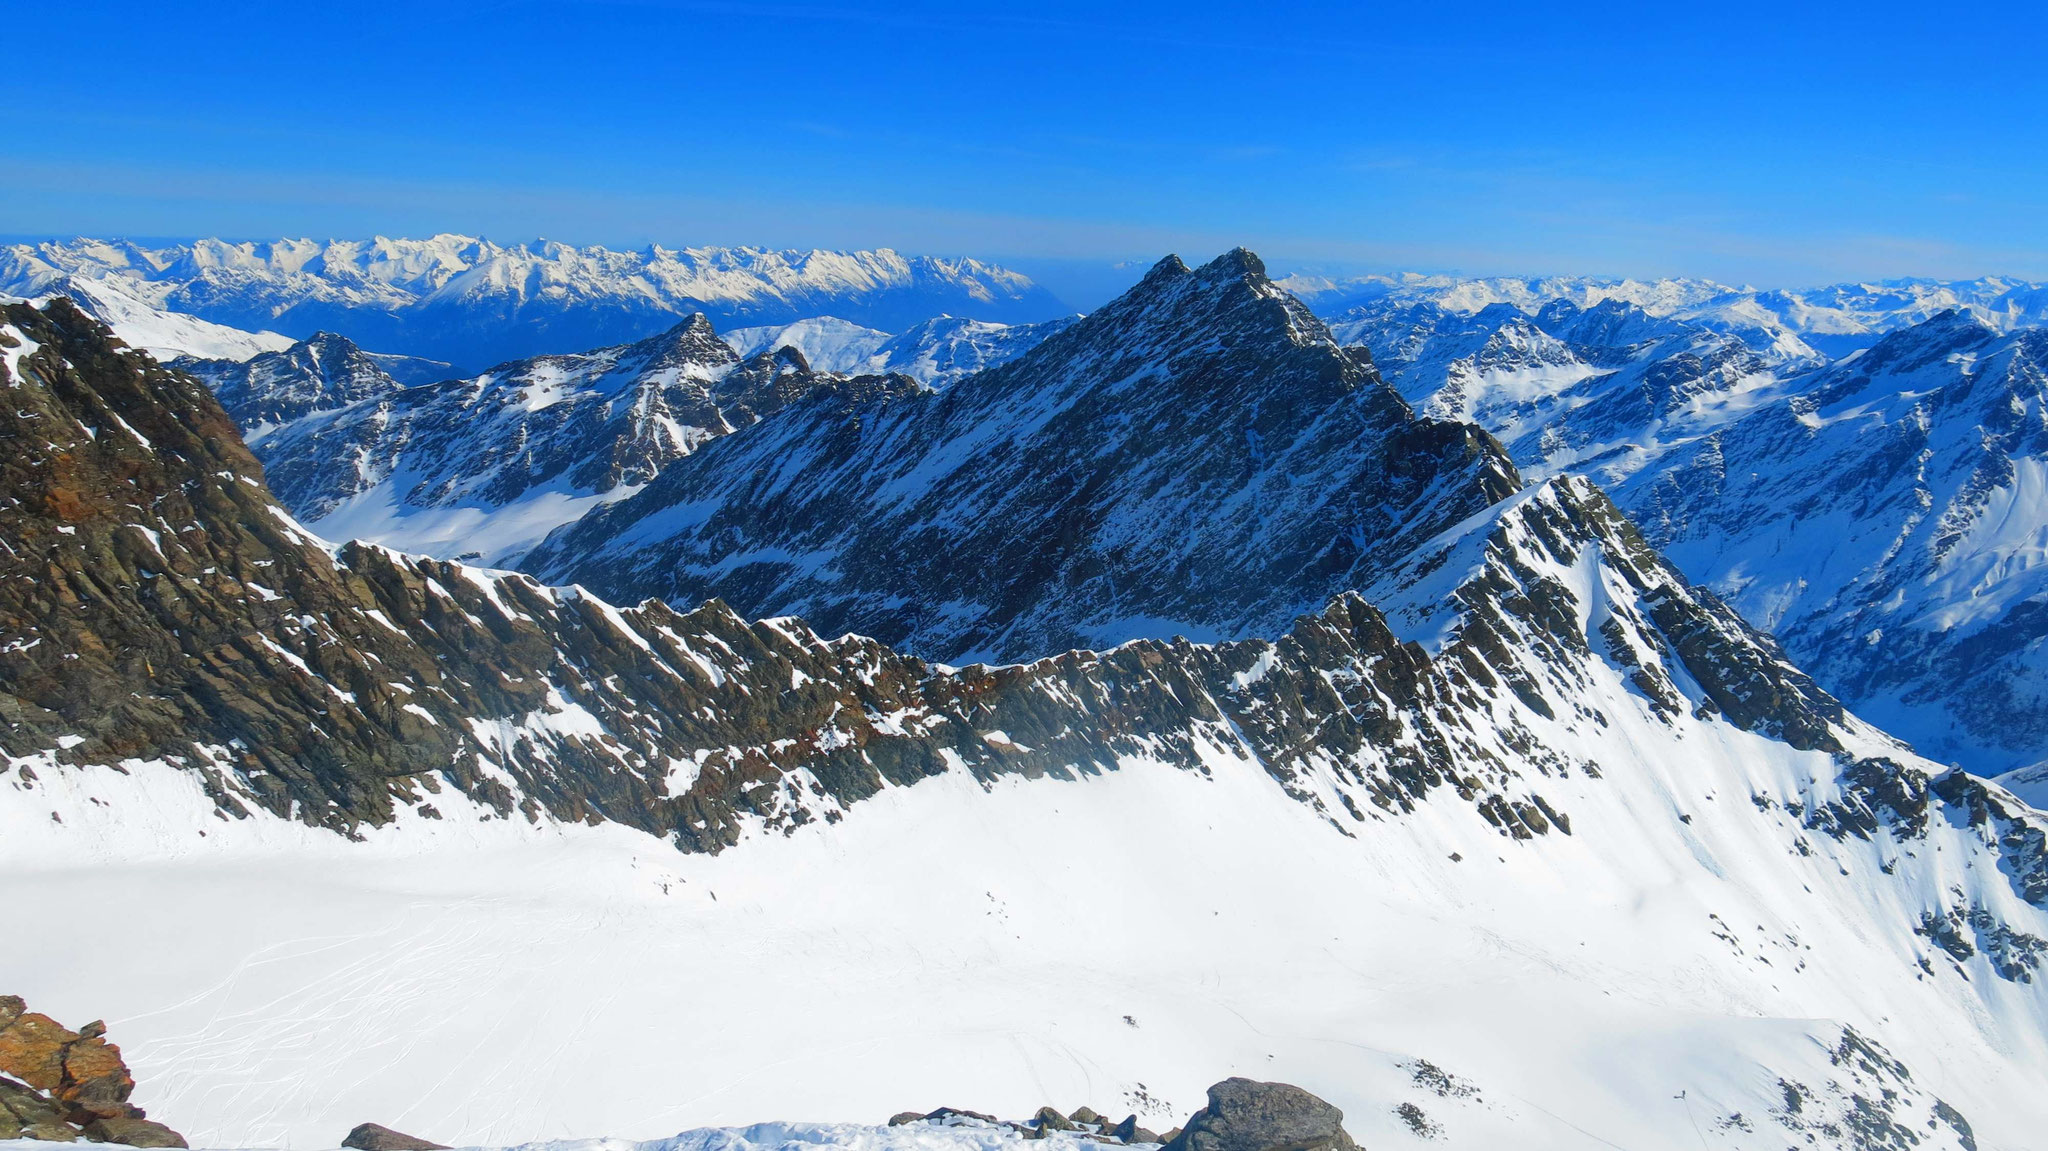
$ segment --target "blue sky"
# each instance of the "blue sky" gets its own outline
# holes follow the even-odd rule
[[[1705,276],[1770,285],[1901,275],[2048,274],[2048,70],[2038,65],[2048,18],[2023,5],[1982,20],[1919,5],[1642,5],[1047,3],[1030,5],[695,2],[473,3],[420,0],[402,5],[35,3],[9,13],[12,125],[0,147],[0,233],[263,237],[462,232],[612,245],[718,243],[899,249],[992,256],[1037,270],[1078,297],[1107,264],[1251,244],[1279,267]]]

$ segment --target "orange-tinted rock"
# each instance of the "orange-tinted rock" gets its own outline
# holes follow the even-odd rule
[[[63,1063],[65,1046],[79,1039],[77,1033],[64,1028],[49,1017],[36,1012],[24,1012],[4,1029],[0,1029],[0,1074],[10,1075],[35,1088],[45,1091],[55,1091],[63,1086]]]

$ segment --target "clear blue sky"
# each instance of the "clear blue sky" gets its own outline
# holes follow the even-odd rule
[[[1507,273],[1692,274],[1771,285],[1908,274],[2048,276],[2048,16],[2026,4],[1969,16],[1933,5],[1645,4],[1089,4],[621,2],[336,4],[68,3],[17,4],[8,13],[10,125],[0,145],[0,233],[263,237],[463,232],[615,245],[713,243],[855,247],[988,255],[1055,272],[1249,243],[1277,265]]]

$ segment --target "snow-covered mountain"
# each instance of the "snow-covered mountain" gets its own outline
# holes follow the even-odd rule
[[[440,235],[431,238],[237,243],[211,240],[154,248],[126,241],[83,239],[0,248],[0,290],[25,297],[110,290],[156,309],[244,329],[276,330],[301,339],[318,331],[340,332],[364,347],[455,363],[472,369],[514,358],[640,340],[700,311],[723,325],[785,323],[807,316],[833,315],[895,331],[943,313],[1001,322],[1036,322],[1068,311],[1025,276],[973,260],[903,256],[888,250],[841,252],[714,248],[613,250],[540,241],[510,247],[471,237]],[[220,354],[181,345],[180,350],[203,356]]]
[[[346,340],[330,335],[248,364],[178,362],[210,383],[263,461],[271,484],[295,516],[328,538],[369,540],[410,552],[504,563],[594,507],[630,495],[674,461],[823,384],[868,385],[811,371],[800,355],[782,348],[743,360],[696,315],[655,336],[626,345],[505,363],[477,376],[405,388]]]
[[[205,380],[252,444],[282,425],[310,415],[393,393],[407,384],[446,378],[449,364],[366,352],[345,337],[323,332],[278,350],[262,352],[252,357],[207,359],[185,356],[169,359],[168,365]]]
[[[2048,1056],[2048,820],[1999,788],[1924,761],[1846,713],[1719,600],[1691,586],[1587,480],[1481,484],[1474,510],[1371,564],[1371,581],[1270,638],[1215,645],[1148,640],[999,667],[944,668],[788,618],[748,622],[724,606],[619,608],[518,575],[320,542],[293,524],[205,386],[113,343],[89,318],[62,304],[0,312],[1,413],[0,690],[5,736],[0,841],[19,923],[119,925],[113,932],[13,932],[7,974],[39,1006],[117,1025],[151,1113],[212,1147],[326,1141],[369,1114],[469,1144],[592,1129],[643,1137],[765,1112],[872,1121],[931,1095],[1014,1114],[1054,1098],[1114,1100],[1175,1123],[1223,1073],[1293,1079],[1330,1095],[1368,1146],[1694,1147],[2025,1148],[2048,1117],[2036,1085]],[[1270,364],[1271,323],[1292,334],[1280,384],[1299,389],[1326,362],[1327,407],[1352,416],[1368,381],[1237,254],[1197,272],[1165,263],[1118,321],[1158,335],[1191,320],[1198,348],[1150,346],[1151,370],[1105,372],[1130,392],[1224,388],[1228,368]],[[1077,368],[1089,330],[1080,324],[1044,346]],[[793,408],[717,442],[737,444],[798,414]]]
[[[1428,415],[1474,420],[1500,437],[1524,474],[1593,473],[1691,577],[1721,592],[1757,626],[1771,629],[1829,689],[1929,754],[1989,773],[2019,771],[2011,783],[2041,797],[2048,732],[2039,719],[2048,697],[2038,606],[2048,598],[2041,557],[2048,554],[2048,512],[2033,474],[2048,468],[2041,387],[2048,351],[2039,327],[2006,331],[1959,312],[1943,313],[1830,366],[1771,360],[1735,339],[1610,300],[1586,309],[1555,299],[1533,316],[1505,303],[1465,316],[1432,304],[1377,305],[1335,330],[1369,347],[1396,386]]]
[[[1930,754],[1990,773],[2048,763],[2048,445],[2048,330],[2025,329],[2005,334],[1957,312],[1890,335],[1862,354],[1783,385],[1784,394],[1747,415],[1671,447],[1615,490],[1652,536],[1693,577],[1718,589],[1753,622],[1769,628],[1838,694]]]
[[[825,630],[858,630],[936,658],[1023,658],[1042,651],[1177,634],[1218,639],[1271,632],[1340,591],[1365,585],[1384,562],[1513,490],[1515,473],[1493,440],[1467,425],[1417,419],[1362,356],[1337,346],[1322,323],[1268,281],[1256,257],[1237,250],[1196,271],[1169,257],[1128,293],[1007,363],[939,390],[879,389],[857,397],[822,391],[741,435],[728,437],[670,468],[638,495],[599,510],[552,537],[521,566],[628,600],[653,595],[684,603],[715,594],[752,614],[801,613]]]
[[[912,326],[896,336],[829,317],[813,318],[788,325],[745,328],[727,332],[724,338],[744,356],[785,346],[797,348],[816,370],[856,374],[901,373],[940,389],[968,375],[1010,361],[1078,320],[1078,315],[1034,324],[1002,324],[951,316],[938,316]]]
[[[1573,470],[1596,471],[1604,483],[1617,483],[1654,460],[1668,443],[1686,441],[1782,394],[1786,381],[1811,364],[1805,357],[1787,361],[1755,352],[1740,339],[1685,322],[1650,315],[1634,305],[1608,299],[1585,309],[1559,298],[1532,314],[1499,302],[1466,316],[1432,304],[1375,305],[1332,327],[1340,341],[1365,347],[1391,384],[1427,416],[1476,422],[1500,438],[1521,470],[1541,476]]]
[[[1395,305],[1427,304],[1466,317],[1503,303],[1529,315],[1558,300],[1584,310],[1609,300],[1631,305],[1654,317],[1679,319],[1715,331],[1739,336],[1753,349],[1774,359],[1837,357],[1872,344],[1885,333],[1925,321],[1947,310],[1963,311],[2002,332],[2048,322],[2048,284],[1998,277],[1961,281],[1903,279],[1796,290],[1737,287],[1696,279],[1637,280],[1566,277],[1464,279],[1450,276],[1407,273],[1336,278],[1297,274],[1279,282],[1334,323],[1373,315]]]

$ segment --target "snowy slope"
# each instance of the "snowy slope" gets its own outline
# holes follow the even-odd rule
[[[942,312],[1004,322],[1048,320],[1067,310],[1023,275],[973,260],[902,256],[892,251],[806,252],[735,248],[648,248],[627,252],[541,241],[509,246],[464,236],[438,235],[431,238],[237,243],[209,239],[154,249],[126,241],[84,239],[0,248],[0,290],[31,297],[64,280],[110,280],[154,308],[242,328],[276,329],[301,338],[320,330],[343,333],[365,347],[452,362],[472,370],[513,358],[634,341],[657,333],[691,313],[704,312],[721,324],[786,323],[804,316],[834,315],[896,331]]]
[[[40,622],[0,636],[0,687],[9,703],[0,851],[24,923],[102,923],[150,948],[146,967],[101,931],[31,931],[9,940],[16,989],[62,1015],[109,1018],[146,1088],[139,1102],[204,1145],[323,1144],[368,1115],[460,1143],[603,1131],[631,1137],[774,1116],[860,1121],[943,1101],[1007,1113],[1119,1099],[1161,1126],[1184,1117],[1204,1085],[1232,1071],[1299,1082],[1341,1104],[1369,1146],[1406,1145],[1397,1103],[1420,1104],[1452,1147],[1871,1147],[1870,1139],[1966,1147],[2025,1149],[2048,1115],[2035,1085],[2048,1058],[2048,821],[1999,789],[1921,760],[1844,712],[1728,608],[1689,585],[1588,481],[1562,478],[1493,498],[1382,564],[1367,599],[1343,595],[1278,638],[1219,645],[1147,641],[1002,667],[943,668],[787,618],[749,623],[722,606],[617,608],[528,578],[311,541],[271,501],[225,415],[196,382],[111,346],[77,313],[10,308],[6,432],[52,445],[1,459],[0,617]]]
[[[131,283],[119,276],[64,275],[13,280],[0,291],[40,301],[62,294],[111,328],[125,342],[165,361],[184,356],[241,362],[261,353],[284,350],[293,344],[292,338],[270,331],[247,331],[154,306],[137,296]]]

